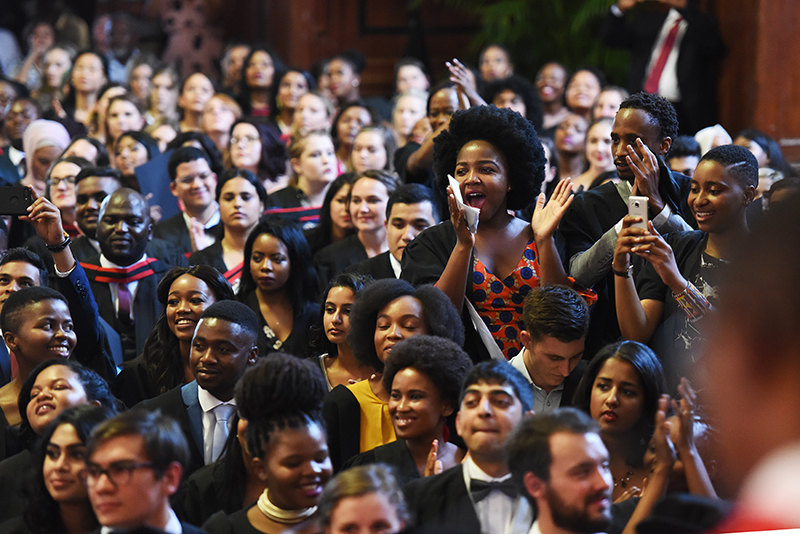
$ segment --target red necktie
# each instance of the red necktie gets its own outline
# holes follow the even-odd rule
[[[675,21],[663,43],[662,48],[657,60],[650,73],[644,85],[644,91],[653,94],[657,94],[661,76],[668,58],[673,48],[679,30],[680,24],[683,19],[679,16]]]

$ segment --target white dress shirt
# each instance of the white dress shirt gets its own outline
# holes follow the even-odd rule
[[[138,280],[127,284],[130,295],[130,317],[131,321],[134,321],[134,305],[136,294],[138,287]],[[119,284],[115,283],[108,283],[116,316],[119,312]],[[100,266],[106,268],[124,268],[130,266],[121,266],[114,263],[101,254],[100,259]],[[145,253],[138,261],[131,265],[147,260],[148,258]]]
[[[206,390],[198,385],[198,398],[200,406],[203,412],[202,420],[203,432],[203,447],[204,461],[206,465],[213,463],[213,440],[216,423],[216,417],[213,411],[217,406],[225,404],[236,407],[236,402],[234,397],[228,402],[219,400]],[[228,420],[228,429],[230,430],[231,419],[237,410],[233,409]]]
[[[526,499],[519,497],[513,499],[500,490],[490,492],[489,496],[476,503],[473,499],[473,504],[481,526],[481,534],[523,534],[527,533],[533,520],[533,513]],[[486,473],[475,464],[472,458],[468,456],[462,464],[465,484],[471,500],[470,487],[472,479],[488,482],[502,482],[512,477],[510,473],[502,477],[496,478],[492,477]]]

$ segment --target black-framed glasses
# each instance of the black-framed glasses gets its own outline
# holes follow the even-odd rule
[[[51,187],[57,187],[62,183],[60,182],[66,181],[68,185],[75,185],[76,176],[68,176],[61,178],[57,178],[51,177],[50,180]]]
[[[87,463],[85,468],[82,472],[82,476],[87,486],[95,486],[103,475],[106,475],[111,484],[117,487],[126,484],[130,481],[133,472],[138,469],[150,469],[154,468],[154,464],[150,462],[117,461],[109,464],[107,468],[103,468],[97,464]]]

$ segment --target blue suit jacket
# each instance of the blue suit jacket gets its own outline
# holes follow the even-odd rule
[[[100,324],[98,307],[85,272],[78,262],[76,267],[68,277],[63,278],[57,277],[57,288],[67,300],[73,321],[75,333],[77,337],[77,343],[71,358],[94,370],[109,382],[116,374],[116,367],[110,350],[108,341]]]
[[[10,382],[12,378],[11,373],[10,356],[7,348],[4,342],[0,342],[0,387]]]

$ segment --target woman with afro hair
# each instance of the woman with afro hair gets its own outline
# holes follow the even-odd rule
[[[434,141],[434,173],[441,189],[447,189],[451,219],[421,233],[404,251],[402,277],[415,285],[433,283],[447,295],[458,310],[465,310],[477,330],[468,328],[466,348],[477,362],[492,357],[511,358],[522,349],[519,333],[522,328],[522,301],[532,288],[541,284],[573,284],[566,274],[557,251],[553,235],[564,212],[572,201],[570,180],[561,180],[547,203],[543,194],[539,194],[544,175],[545,155],[535,130],[529,121],[514,111],[490,106],[481,106],[454,113],[447,131],[442,132]],[[466,209],[459,208],[454,192],[447,184],[448,175],[454,176],[465,204],[480,211],[477,228],[474,234],[466,227]],[[536,202],[531,221],[524,221],[515,217],[512,210],[523,209]]]

